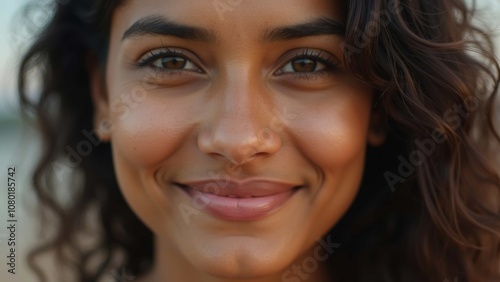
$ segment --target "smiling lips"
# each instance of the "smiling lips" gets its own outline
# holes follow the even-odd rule
[[[276,181],[251,179],[243,182],[231,180],[225,181],[215,181],[211,180],[179,183],[175,183],[185,191],[193,200],[197,207],[200,207],[212,215],[221,219],[233,221],[251,221],[260,219],[274,212],[284,203],[289,199],[300,186]]]

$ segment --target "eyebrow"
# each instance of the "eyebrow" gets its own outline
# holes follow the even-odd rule
[[[144,18],[137,21],[129,28],[124,33],[122,40],[129,38],[150,35],[159,35],[172,36],[184,39],[209,43],[213,43],[217,40],[215,32],[204,28],[176,23],[169,20],[162,16],[157,16],[153,15]],[[306,22],[288,26],[283,26],[271,28],[264,31],[260,38],[261,43],[268,42],[290,40],[309,36],[328,35],[338,35],[345,34],[345,26],[331,18],[321,17],[310,20]]]
[[[310,36],[329,35],[341,35],[345,34],[345,26],[342,24],[332,19],[324,17],[319,17],[321,18],[316,18],[303,23],[300,23],[295,25],[272,28],[265,31],[261,38],[261,42],[268,42],[288,40],[296,39]]]
[[[137,37],[147,35],[162,35],[173,36],[185,39],[204,42],[208,43],[215,42],[216,38],[214,33],[204,28],[191,26],[181,24],[170,21],[162,16],[149,16],[135,22],[132,26],[125,31],[122,40],[133,37]]]

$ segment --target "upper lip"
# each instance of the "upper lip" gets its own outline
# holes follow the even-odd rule
[[[293,184],[280,181],[263,179],[254,179],[238,180],[230,179],[228,180],[203,180],[188,182],[176,182],[176,184],[184,188],[188,187],[204,193],[209,193],[221,196],[232,196],[241,198],[250,197],[257,197],[268,196],[285,192],[300,187],[300,185]]]

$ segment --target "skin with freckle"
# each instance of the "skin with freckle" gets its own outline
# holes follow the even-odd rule
[[[373,95],[371,90],[357,81],[344,69],[340,46],[342,35],[323,35],[261,43],[258,37],[269,28],[298,24],[316,17],[325,17],[341,22],[341,11],[334,1],[244,1],[231,11],[222,14],[208,1],[130,1],[116,10],[113,15],[105,87],[100,79],[94,79],[94,99],[97,109],[95,120],[111,119],[113,129],[104,139],[110,139],[118,182],[129,205],[155,234],[155,268],[144,280],[159,281],[251,281],[281,281],[282,272],[312,248],[315,244],[341,217],[355,197],[361,180],[367,143],[376,145],[382,138],[371,131],[370,124]],[[276,211],[260,220],[245,222],[233,222],[214,217],[198,207],[195,202],[173,183],[206,179],[218,174],[237,179],[257,177],[290,183],[302,187]],[[216,42],[202,43],[167,35],[140,35],[123,39],[124,32],[138,20],[151,16],[161,16],[172,22],[209,29],[216,37]],[[300,71],[300,62],[294,61],[305,51],[309,54],[320,53],[327,57],[329,66],[317,60],[312,62],[320,75],[312,77],[297,77],[294,72]],[[190,63],[154,61],[145,67],[135,67],[134,63],[166,48],[180,52]],[[142,99],[127,114],[113,109],[112,104],[126,94],[135,92]],[[316,271],[311,281],[326,281],[322,271]],[[166,68],[179,66],[184,70],[176,74],[163,72]]]

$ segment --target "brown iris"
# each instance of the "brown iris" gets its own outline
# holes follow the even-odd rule
[[[299,72],[314,72],[315,68],[316,70],[317,63],[316,61],[306,58],[301,58],[294,60],[292,63],[292,67],[294,71]]]
[[[164,68],[169,69],[182,69],[186,66],[187,62],[188,61],[184,58],[180,57],[166,57],[161,59],[161,64]]]

